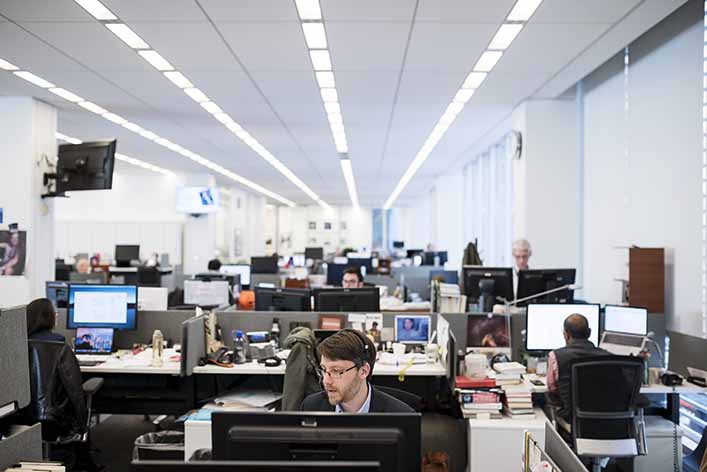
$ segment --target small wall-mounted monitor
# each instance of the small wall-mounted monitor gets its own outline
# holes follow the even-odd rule
[[[129,330],[136,330],[137,294],[137,286],[131,285],[125,285],[69,284],[69,295],[67,325],[67,329],[75,329],[80,327],[109,328]]]
[[[63,144],[59,146],[55,188],[56,193],[61,194],[67,191],[100,190],[111,189],[114,166],[114,158],[116,150],[116,140],[75,144]]]
[[[427,315],[397,315],[395,318],[395,341],[400,343],[409,344],[427,344],[430,339],[430,333],[431,317]]]
[[[192,214],[196,215],[216,212],[220,207],[220,196],[219,189],[215,187],[205,187],[178,187],[176,195],[176,211],[180,213]]]
[[[117,267],[129,267],[131,261],[136,260],[140,261],[140,245],[115,245],[115,259]]]

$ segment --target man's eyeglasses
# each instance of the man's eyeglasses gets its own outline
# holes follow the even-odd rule
[[[321,376],[327,375],[333,379],[341,379],[345,373],[354,369],[359,368],[359,366],[355,364],[349,368],[342,370],[327,370],[323,368],[319,368],[319,372]]]

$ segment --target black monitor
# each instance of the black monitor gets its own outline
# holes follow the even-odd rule
[[[116,266],[121,267],[129,267],[132,260],[140,260],[140,245],[115,245],[115,256]]]
[[[70,274],[73,269],[73,266],[65,263],[63,259],[55,259],[55,281],[70,281]]]
[[[324,252],[322,247],[306,247],[305,250],[304,255],[305,259],[320,260],[324,259]]]
[[[334,462],[328,461],[274,461],[264,460],[262,461],[137,461],[131,462],[130,472],[307,472],[311,471],[358,472],[383,472],[378,461],[338,461]]]
[[[574,284],[575,280],[576,271],[573,267],[572,269],[554,269],[526,270],[518,272],[518,283],[516,299],[524,298],[556,288],[561,287],[565,285]],[[518,306],[526,306],[531,303],[549,304],[556,303],[574,303],[573,290],[567,289],[543,296],[533,298],[527,301],[519,303]]]
[[[371,274],[373,270],[372,261],[372,257],[359,258],[357,257],[348,257],[346,267],[357,267],[361,268],[365,267],[366,269],[365,274]],[[363,269],[362,272],[363,274]]]
[[[420,255],[425,252],[424,251],[423,249],[407,249],[406,252],[406,258],[412,259],[415,255]]]
[[[470,303],[479,303],[482,292],[481,284],[489,294],[489,298],[486,299],[487,303],[494,304],[499,303],[498,297],[502,297],[509,301],[513,301],[513,275],[512,268],[499,268],[476,266],[464,266],[463,273],[465,293]],[[485,311],[490,311],[487,306],[484,310]]]
[[[459,275],[457,271],[441,270],[431,270],[429,273],[429,281],[440,280],[444,283],[453,284],[459,284]]]
[[[345,269],[350,266],[347,264],[327,263],[327,285],[340,286],[342,285],[342,280]]]
[[[375,413],[352,415],[329,412],[281,412],[273,413],[251,412],[216,412],[212,413],[212,454],[214,460],[274,460],[333,461],[367,461],[379,462],[381,471],[405,471],[420,470],[421,460],[421,416],[417,413]]]
[[[316,289],[313,291],[314,299],[314,311],[335,312],[380,312],[380,290],[376,287],[366,287],[353,289],[344,288],[322,289]]]
[[[68,308],[69,288],[69,283],[62,281],[47,281],[45,287],[46,296],[54,305],[55,309],[62,308]]]
[[[393,241],[392,246],[396,249],[400,249],[404,248],[405,244],[404,241]]]
[[[438,265],[443,266],[448,260],[448,251],[433,252],[427,251],[423,253],[422,261],[422,265],[431,266],[435,266],[435,258],[438,258]]]
[[[314,329],[313,331],[317,344],[317,345],[323,341],[327,338],[339,332],[339,330],[335,329]]]
[[[61,194],[67,191],[96,190],[111,189],[116,148],[116,140],[75,144],[64,144],[59,146],[56,177],[56,193]]]
[[[251,272],[255,274],[274,274],[278,273],[278,256],[265,256],[263,257],[251,257]]]
[[[255,287],[255,311],[311,311],[311,292],[307,289],[291,289]]]

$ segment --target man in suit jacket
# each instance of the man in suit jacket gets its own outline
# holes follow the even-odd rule
[[[322,377],[323,391],[307,396],[302,403],[301,411],[327,411],[353,413],[411,413],[415,411],[404,403],[372,386],[368,381],[374,368],[376,353],[375,346],[365,334],[349,329],[344,329],[324,340],[318,347]]]

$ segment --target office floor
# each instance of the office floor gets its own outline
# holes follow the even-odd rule
[[[145,421],[143,415],[112,415],[92,429],[91,434],[92,445],[100,451],[95,453],[96,462],[105,466],[105,472],[128,472],[130,468],[129,464],[132,458],[133,445],[136,438],[143,434],[155,431],[155,426],[149,421]],[[166,429],[170,429],[168,424]]]

